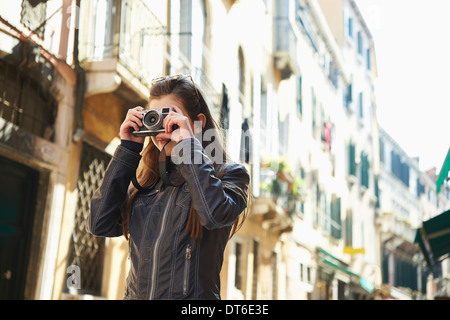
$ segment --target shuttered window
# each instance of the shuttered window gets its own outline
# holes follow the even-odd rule
[[[408,164],[402,161],[402,160],[399,154],[392,150],[391,153],[391,172],[405,184],[405,186],[409,187],[409,180],[410,172],[409,174],[410,169]]]
[[[330,206],[331,229],[330,232],[332,237],[337,239],[341,239],[342,235],[341,228],[342,230],[341,215],[341,198],[340,198],[333,194]]]
[[[366,155],[363,151],[361,154],[361,185],[367,188],[369,188],[369,163],[367,153]]]
[[[349,153],[349,175],[357,176],[356,175],[356,170],[355,151],[355,146],[354,144],[350,142],[348,149]]]

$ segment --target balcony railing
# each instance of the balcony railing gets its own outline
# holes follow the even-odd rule
[[[297,52],[296,49],[297,43],[297,39],[290,22],[288,17],[275,17],[274,24],[274,46],[275,66],[282,71],[283,78],[288,78],[291,74],[295,72],[295,64]]]
[[[80,26],[83,36],[83,40],[80,45],[80,60],[92,62],[114,59],[118,60],[132,76],[136,78],[144,85],[148,87],[153,78],[160,76],[164,73],[167,38],[166,28],[153,12],[142,0],[121,0],[120,8],[115,8],[117,1],[113,0],[95,0],[82,3],[81,14],[83,19]]]
[[[166,28],[159,20],[153,12],[148,8],[144,2],[133,0],[122,0],[121,9],[119,43],[119,50],[118,54],[120,59],[129,69],[133,70],[140,80],[148,85],[152,79],[162,74],[165,66],[165,55],[167,43]]]
[[[261,215],[263,221],[271,221],[272,225],[277,226],[277,229],[288,230],[292,225],[292,214],[301,214],[300,210],[303,200],[301,196],[302,193],[301,180],[295,177],[290,173],[283,170],[282,163],[270,166],[262,165],[260,172],[260,195],[256,200],[257,207],[255,208],[254,213]]]
[[[275,67],[280,70],[283,79],[289,78],[296,70],[296,60],[297,52],[296,48],[297,44],[297,39],[293,29],[293,27],[290,16],[295,4],[289,0],[280,0],[275,2],[275,8],[273,26],[273,46]]]

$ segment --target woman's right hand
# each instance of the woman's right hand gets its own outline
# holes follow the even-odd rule
[[[127,114],[124,121],[120,127],[120,138],[123,140],[128,140],[140,143],[144,143],[146,137],[137,137],[132,134],[133,131],[138,131],[142,124],[143,115],[139,112],[145,109],[139,106],[128,110]]]

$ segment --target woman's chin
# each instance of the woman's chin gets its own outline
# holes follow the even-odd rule
[[[159,150],[160,148],[160,150],[171,140],[165,139],[159,139],[161,140],[157,140]]]
[[[175,141],[171,141],[168,139],[154,139],[153,142],[157,148],[161,151],[162,151],[163,147],[167,155],[168,153],[169,155],[171,151],[176,143]],[[164,146],[165,146],[166,146],[165,149]],[[170,142],[172,143],[169,143]]]

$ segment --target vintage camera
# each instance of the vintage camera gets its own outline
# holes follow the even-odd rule
[[[165,107],[163,108],[152,108],[154,109],[140,111],[140,113],[145,116],[142,120],[143,126],[139,127],[139,131],[133,131],[133,135],[138,137],[155,136],[161,133],[166,131],[163,126],[163,122],[165,118],[173,109],[172,107]],[[173,130],[175,130],[179,126],[174,125]]]

